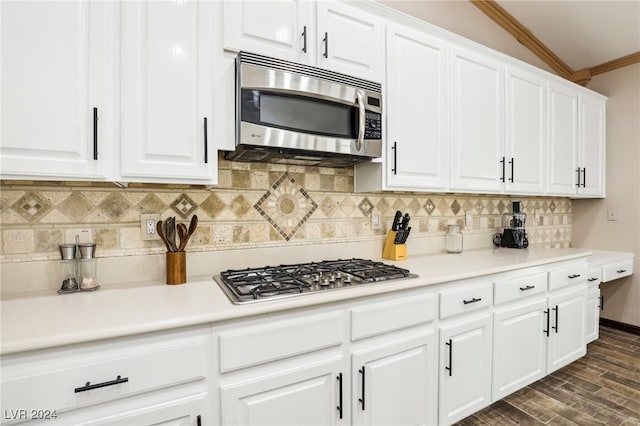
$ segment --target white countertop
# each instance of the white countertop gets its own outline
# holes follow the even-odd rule
[[[634,257],[634,253],[617,252],[596,250],[592,250],[593,254],[588,258],[588,262],[590,266],[599,266],[603,265],[607,263],[612,263],[625,260]]]
[[[359,286],[342,290],[313,293],[298,297],[234,306],[210,277],[189,280],[188,284],[172,286],[157,282],[112,285],[93,292],[82,292],[65,295],[50,294],[6,299],[0,302],[1,334],[0,354],[6,354],[98,340],[193,325],[210,323],[345,300],[360,297],[431,285],[589,256],[592,252],[587,250],[530,248],[526,250],[502,249],[469,251],[459,254],[446,254],[415,256],[403,262],[384,261],[407,269],[420,278]]]

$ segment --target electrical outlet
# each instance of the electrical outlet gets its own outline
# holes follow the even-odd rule
[[[537,224],[541,224],[541,216],[540,209],[535,209],[534,212],[534,222]]]
[[[473,216],[471,212],[472,211],[465,211],[465,226],[467,226],[468,227],[473,225]]]
[[[155,240],[159,240],[160,238],[156,231],[156,226],[160,218],[160,214],[140,214],[140,223],[141,237],[143,241]]]
[[[613,208],[609,208],[608,210],[607,208],[607,220],[610,221],[618,221],[618,217],[617,210]]]
[[[382,229],[382,222],[380,213],[376,210],[372,210],[371,213],[371,229],[374,230],[378,230]]]

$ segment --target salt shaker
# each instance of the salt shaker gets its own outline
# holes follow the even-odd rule
[[[99,288],[96,272],[96,261],[95,256],[96,244],[88,243],[83,244],[79,244],[78,248],[80,254],[78,275],[80,290],[94,290]]]
[[[449,253],[461,253],[463,249],[463,235],[460,229],[460,225],[448,225],[448,228],[446,236],[446,251]]]

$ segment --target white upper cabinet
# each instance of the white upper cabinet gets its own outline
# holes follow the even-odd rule
[[[342,2],[332,1],[311,2],[302,0],[265,1],[247,0],[224,0],[224,48],[232,50],[243,50],[264,55],[320,67],[369,80],[381,82],[383,77],[384,51],[382,47],[384,40],[384,20],[376,15]]]
[[[224,44],[226,49],[241,50],[308,64],[315,62],[316,40],[314,21],[314,8],[312,2],[300,0],[262,1],[250,0],[232,0],[224,2]]]
[[[605,197],[605,110],[606,98],[591,92],[582,91],[570,83],[551,82],[549,86],[549,116],[548,193],[556,195],[594,197]]]
[[[545,151],[547,138],[546,125],[546,81],[542,76],[512,67],[508,67],[505,78],[506,88],[506,127],[505,150],[506,169],[505,190],[509,193],[518,193],[541,194],[545,192]]]
[[[452,48],[451,63],[451,105],[450,186],[451,190],[501,193],[503,189],[506,169],[504,150],[504,64],[487,56],[456,47]]]
[[[384,57],[384,22],[381,18],[340,2],[319,1],[317,11],[317,19],[318,25],[316,42],[318,46],[318,65],[338,72],[378,82],[382,81],[382,72]]]
[[[578,124],[578,90],[573,85],[550,82],[548,96],[549,149],[547,158],[548,164],[548,193],[558,195],[573,195],[576,191],[576,170],[577,158],[576,153]]]
[[[122,2],[121,43],[121,176],[126,180],[167,182],[184,181],[213,183],[216,178],[217,154],[209,145],[211,138],[211,117],[213,105],[213,5],[209,2],[140,2]]]
[[[582,92],[579,96],[579,126],[578,165],[581,169],[581,173],[578,190],[578,196],[599,197],[605,197],[605,191],[605,99],[601,96]]]
[[[112,147],[115,142],[113,132],[114,58],[113,44],[115,5],[109,2],[48,2],[4,1],[0,4],[1,26],[1,107],[0,172],[2,178],[17,178],[44,179],[48,178],[101,180],[107,177],[112,159]]]
[[[391,188],[420,190],[425,189],[447,189],[447,95],[446,84],[447,66],[446,45],[443,41],[420,32],[396,25],[387,25],[387,52],[386,127],[386,165],[387,186]]]

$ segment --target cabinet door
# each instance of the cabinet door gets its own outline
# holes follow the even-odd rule
[[[428,425],[437,423],[437,393],[435,333],[431,332],[354,352],[352,359],[352,400],[353,425],[386,425],[397,424]]]
[[[447,131],[446,46],[444,42],[419,32],[395,25],[387,25],[387,87],[386,94],[387,138],[387,186],[397,188],[434,189],[445,189],[447,185]]]
[[[224,45],[226,49],[247,51],[292,61],[313,64],[315,60],[316,38],[313,23],[313,12],[312,3],[300,0],[259,1],[252,0],[224,0]]]
[[[564,366],[586,354],[585,331],[585,305],[586,287],[581,287],[550,297],[549,299],[550,321],[551,326],[547,352],[547,373],[550,373]]]
[[[546,83],[545,79],[537,75],[514,68],[510,68],[506,75],[506,130],[505,153],[507,164],[505,189],[510,193],[522,193],[543,194],[545,190],[544,180],[545,172],[545,150],[547,138],[546,123]]]
[[[348,387],[349,375],[344,373],[342,359],[336,359],[330,362],[294,368],[283,368],[278,371],[239,383],[222,384],[221,388],[222,408],[222,424],[245,425],[289,425],[293,426],[306,425],[316,425],[323,426],[341,424],[348,418]]]
[[[317,11],[318,28],[316,42],[318,47],[317,54],[319,66],[349,75],[381,83],[383,77],[384,39],[382,19],[345,3],[330,1],[318,2]]]
[[[601,306],[600,290],[597,284],[589,288],[585,304],[585,343],[589,343],[599,338],[599,322]]]
[[[212,130],[210,125],[212,104],[213,6],[211,2],[168,2],[138,1],[122,3],[121,82],[122,86],[121,143],[121,174],[125,180],[145,181],[215,183],[217,153],[208,147]]]
[[[547,158],[548,166],[548,193],[560,195],[575,195],[577,180],[577,156],[576,152],[577,140],[577,105],[578,97],[577,90],[573,87],[555,82],[549,82],[548,98],[549,149]]]
[[[504,154],[504,69],[503,64],[472,52],[459,49],[452,49],[451,90],[451,146],[450,150],[451,168],[451,179],[450,186],[452,190],[487,192],[499,193],[503,191],[506,169]]]
[[[492,400],[496,401],[525,386],[545,376],[547,338],[544,331],[546,327],[546,298],[541,298],[534,301],[514,307],[497,309],[494,314],[493,355],[493,373]]]
[[[579,99],[579,142],[578,163],[582,169],[582,174],[578,191],[578,195],[584,196],[601,197],[605,197],[605,102],[602,98],[585,94],[580,94]]]
[[[39,2],[3,1],[0,5],[0,36],[2,57],[0,135],[0,172],[2,178],[22,178],[39,179],[50,178],[98,180],[107,178],[114,138],[112,127],[114,122],[112,96],[115,92],[113,65],[115,2]],[[94,121],[94,107],[98,120]]]
[[[440,326],[440,361],[439,416],[439,424],[451,424],[477,411],[490,403],[491,393],[491,318],[489,313],[477,316],[467,316],[464,320]]]

